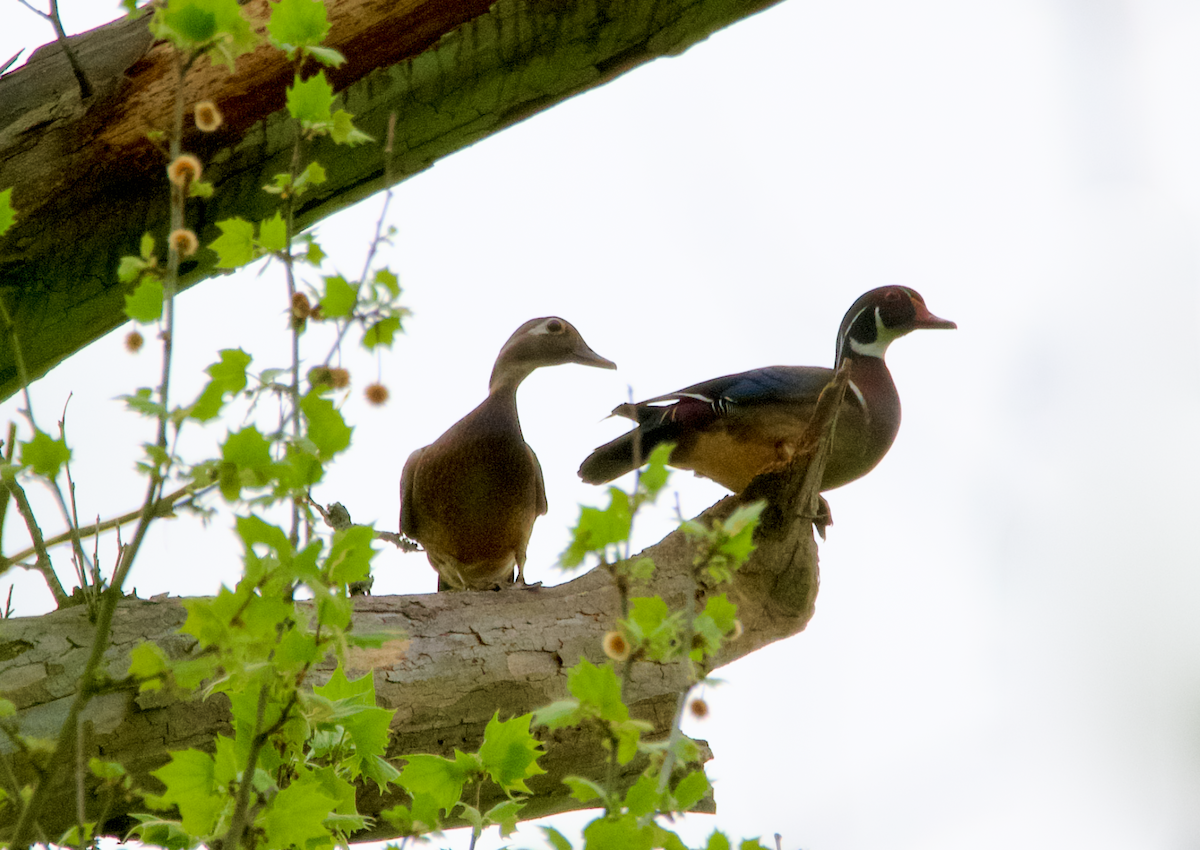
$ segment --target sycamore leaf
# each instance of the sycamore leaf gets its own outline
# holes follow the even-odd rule
[[[303,125],[327,124],[332,121],[333,88],[326,79],[323,70],[305,80],[295,80],[292,86],[287,89],[286,100],[289,114]]]
[[[20,464],[31,468],[36,474],[52,479],[56,477],[62,465],[70,460],[71,453],[64,440],[53,438],[39,429],[31,441],[20,441]]]
[[[316,391],[310,391],[301,401],[300,405],[307,425],[306,435],[316,447],[320,458],[325,461],[347,448],[350,444],[353,428],[347,425],[342,415],[334,406],[331,400],[323,398]]]
[[[169,763],[151,773],[167,787],[160,799],[167,804],[178,807],[183,828],[192,835],[201,836],[211,834],[217,816],[227,800],[217,793],[214,780],[214,761],[212,756],[194,749],[171,753]]]
[[[338,144],[354,145],[374,141],[371,136],[361,131],[353,125],[351,114],[339,109],[333,113],[330,134],[333,141]]]
[[[394,340],[394,336],[401,328],[401,321],[399,317],[393,316],[380,320],[366,329],[363,338],[363,344],[366,349],[371,350],[380,345],[390,348]]]
[[[542,754],[541,745],[529,730],[533,714],[528,714],[505,721],[498,720],[498,710],[485,728],[484,742],[479,751],[479,756],[484,768],[496,783],[507,793],[515,791],[531,793],[524,780],[546,772],[536,762]]]
[[[264,220],[260,223],[258,242],[262,249],[272,252],[281,252],[286,248],[287,244],[286,224],[282,217],[280,212],[276,211],[272,217]]]
[[[556,829],[552,827],[544,826],[539,826],[545,838],[551,845],[553,850],[574,850],[571,842]]]
[[[241,349],[224,349],[219,352],[221,359],[204,370],[210,377],[210,381],[190,409],[189,416],[200,421],[208,421],[219,416],[226,395],[235,395],[244,389],[247,383],[246,371],[253,358]]]
[[[568,672],[568,687],[572,695],[578,699],[583,706],[591,709],[603,720],[614,722],[623,722],[629,718],[628,709],[621,699],[621,684],[614,671],[610,665],[596,666],[582,657],[579,663]]]
[[[147,276],[142,279],[133,292],[125,295],[125,313],[131,320],[144,324],[156,322],[161,318],[163,307],[163,285],[157,277]],[[121,261],[127,275],[132,266],[143,262],[139,259],[126,257]]]
[[[673,795],[679,810],[684,811],[689,810],[699,802],[711,788],[703,770],[696,770],[684,777],[675,788]]]
[[[571,568],[579,566],[589,552],[603,552],[607,546],[628,540],[632,522],[632,511],[628,494],[616,487],[609,487],[610,505],[604,510],[586,506],[581,508],[579,521],[574,529],[572,542],[560,557],[560,566]]]
[[[258,820],[266,831],[265,844],[272,847],[304,847],[311,841],[320,841],[331,836],[324,824],[325,818],[332,813],[337,801],[328,795],[316,777],[311,774],[306,774],[278,793],[265,814]]]
[[[271,7],[271,17],[267,27],[268,35],[273,45],[292,54],[295,49],[319,45],[328,34],[330,26],[328,22],[325,5],[321,0],[282,0]]]
[[[370,561],[377,552],[370,546],[374,538],[374,530],[368,526],[353,526],[348,529],[335,531],[326,564],[329,582],[341,584],[365,580],[369,572]]]
[[[254,259],[254,229],[252,224],[239,217],[216,222],[223,233],[208,246],[218,254],[217,266],[221,268],[236,268],[246,264]]]
[[[348,282],[340,275],[330,275],[325,278],[325,294],[320,300],[322,315],[329,319],[344,318],[350,316],[357,302],[358,294],[357,288]]]

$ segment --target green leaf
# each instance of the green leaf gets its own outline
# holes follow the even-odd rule
[[[320,300],[322,315],[328,319],[344,318],[350,316],[357,303],[358,294],[357,287],[350,284],[341,275],[333,275],[325,277],[325,294]]]
[[[731,850],[731,844],[727,836],[718,830],[714,830],[705,846],[705,850]]]
[[[653,660],[665,660],[673,654],[675,641],[679,631],[679,616],[672,613],[661,597],[636,597],[630,600],[630,617],[624,622],[625,630],[629,638],[638,646],[644,647]]]
[[[149,266],[147,262],[141,258],[127,255],[120,258],[117,271],[117,275],[119,282],[128,284],[133,283],[139,279],[141,275]]]
[[[211,182],[203,181],[193,181],[188,184],[188,196],[198,198],[210,198],[214,193],[214,187]]]
[[[636,817],[641,817],[657,810],[661,797],[658,791],[658,779],[656,773],[648,772],[642,774],[626,794],[625,805],[629,812]]]
[[[316,445],[319,456],[323,461],[329,459],[349,446],[353,429],[345,424],[344,419],[331,400],[322,397],[316,391],[310,391],[301,401],[300,405],[307,424],[306,436]]]
[[[236,57],[253,49],[258,40],[243,14],[237,0],[173,0],[168,4],[157,8],[150,27],[155,37],[170,41],[181,51],[207,50],[213,54],[213,61],[225,64],[232,70]]]
[[[680,811],[688,811],[699,802],[711,788],[711,787],[702,769],[690,773],[682,779],[676,787],[673,795]]]
[[[16,211],[11,203],[12,189],[11,187],[0,192],[0,236],[7,232],[15,223],[17,219]]]
[[[161,318],[163,307],[163,286],[160,280],[151,276],[145,276],[140,282],[133,292],[125,295],[125,313],[131,320],[144,324],[156,322]],[[136,263],[142,262],[133,258],[123,258],[123,265],[125,260],[129,259]]]
[[[638,487],[646,501],[653,502],[669,480],[670,471],[667,465],[671,453],[676,443],[665,443],[659,445],[652,451],[646,468],[642,470],[638,477]]]
[[[770,850],[772,849],[762,844],[759,838],[753,838],[749,839],[744,839],[739,845],[739,850]]]
[[[313,774],[305,774],[277,794],[260,822],[266,831],[265,844],[271,847],[304,847],[310,842],[329,838],[330,834],[324,823],[325,818],[332,813],[337,801],[328,794]]]
[[[70,460],[71,452],[62,439],[56,439],[39,430],[30,441],[20,441],[20,463],[30,468],[38,475],[52,479],[57,476],[63,464]]]
[[[89,769],[93,775],[102,780],[112,780],[119,779],[126,775],[126,770],[120,763],[104,761],[93,756],[88,762]]]
[[[298,176],[292,189],[298,194],[303,193],[309,185],[320,185],[326,181],[326,170],[319,162],[313,161],[308,164],[304,170]]]
[[[373,141],[371,136],[361,131],[353,125],[352,120],[353,116],[345,111],[340,109],[333,113],[330,134],[333,141],[338,144],[355,145]]]
[[[267,26],[268,35],[272,44],[292,56],[296,49],[318,45],[324,40],[329,31],[329,25],[324,2],[320,0],[281,0],[271,8],[271,16]]]
[[[413,798],[413,817],[433,827],[440,823],[441,811],[450,811],[460,800],[465,776],[462,767],[447,759],[434,755],[416,754],[406,757],[407,763],[401,770],[397,781]]]
[[[118,396],[120,400],[124,401],[129,409],[143,415],[155,418],[166,413],[162,404],[153,400],[153,391],[149,388],[139,388],[134,395]]]
[[[571,796],[580,802],[585,804],[595,799],[604,800],[607,796],[604,788],[597,783],[587,778],[576,776],[565,776],[562,781],[570,790]]]
[[[562,700],[540,708],[534,712],[534,722],[539,725],[544,725],[553,730],[567,726],[576,724],[579,719],[580,702],[576,700]]]
[[[618,819],[598,818],[587,825],[583,831],[587,850],[652,850],[655,842],[655,828],[648,824],[640,827],[636,818],[626,815]]]
[[[327,66],[336,68],[342,66],[346,61],[345,56],[334,48],[319,46],[312,46],[305,48],[305,52],[318,62]]]
[[[358,705],[369,706],[375,706],[375,691],[373,673],[367,673],[355,680],[349,680],[340,664],[325,685],[320,685],[313,688],[313,692],[332,701],[345,700]]]
[[[225,498],[231,501],[238,499],[242,486],[263,487],[269,480],[269,475],[272,465],[268,442],[255,426],[248,426],[239,432],[230,434],[222,446],[222,460],[220,480],[220,487]]]
[[[218,255],[217,266],[221,268],[237,268],[250,262],[255,258],[254,249],[254,229],[252,224],[239,217],[219,221],[217,225],[223,233],[208,246]]]
[[[555,828],[546,826],[539,826],[545,838],[552,846],[552,850],[574,850],[573,846],[570,841]]]
[[[607,546],[627,540],[631,531],[632,513],[629,495],[616,487],[609,487],[610,504],[604,511],[586,506],[581,508],[579,521],[574,530],[572,542],[560,557],[560,564],[565,568],[572,568],[580,565],[588,553],[604,551]]]
[[[582,658],[578,664],[568,672],[568,688],[584,707],[591,708],[601,719],[612,722],[623,722],[629,718],[628,709],[621,699],[621,685],[614,671],[610,665],[597,666]]]
[[[149,261],[154,255],[155,240],[152,234],[147,232],[142,235],[139,247],[139,254],[142,259]]]
[[[384,267],[377,270],[374,276],[374,285],[378,287],[382,286],[392,298],[396,298],[400,296],[401,289],[397,275],[388,268]]]
[[[165,652],[156,644],[149,642],[144,642],[134,647],[130,655],[130,667],[128,673],[130,677],[137,679],[144,679],[140,687],[141,691],[159,690],[163,684],[159,677],[166,670],[168,661]]]
[[[390,349],[395,335],[401,329],[401,321],[399,317],[392,316],[381,320],[368,327],[363,336],[363,344],[366,349],[371,350],[380,345]]]
[[[163,850],[191,850],[195,845],[195,839],[182,826],[178,821],[166,820],[147,814],[133,814],[140,823],[134,826],[132,831],[139,839],[142,844],[149,847],[163,848]]]
[[[505,721],[498,720],[498,710],[485,728],[484,742],[479,751],[479,757],[491,778],[507,793],[515,791],[531,793],[524,780],[545,772],[536,762],[542,754],[541,745],[529,730],[533,714],[528,714]]]
[[[331,123],[332,117],[333,89],[324,76],[325,72],[321,71],[306,80],[297,80],[287,89],[286,100],[289,114],[303,126],[308,126]]]
[[[258,242],[262,249],[272,252],[281,252],[287,247],[287,240],[286,224],[278,210],[271,218],[264,220],[260,223]]]
[[[209,421],[219,415],[227,395],[235,395],[245,389],[247,382],[246,371],[252,360],[252,356],[240,349],[224,349],[219,352],[221,359],[207,367],[204,371],[211,377],[209,382],[189,411],[191,417],[200,421]]]
[[[342,584],[364,580],[369,573],[370,561],[377,552],[370,546],[374,538],[374,530],[368,526],[355,526],[335,532],[326,564],[330,583]]]
[[[212,833],[218,814],[225,805],[226,799],[217,793],[214,778],[214,761],[211,755],[192,749],[171,753],[169,763],[151,773],[167,787],[160,799],[169,806],[174,804],[179,810],[183,829],[194,836],[203,836]]]
[[[512,799],[501,802],[484,813],[484,817],[487,822],[493,823],[499,826],[501,837],[506,837],[515,831],[520,812],[523,808],[523,803]]]

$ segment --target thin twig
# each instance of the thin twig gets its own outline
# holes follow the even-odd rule
[[[81,97],[84,101],[93,95],[93,89],[83,69],[69,43],[68,38],[62,25],[57,0],[50,0],[51,13],[44,12],[34,6],[27,0],[17,0],[23,5],[39,16],[51,23],[56,35],[56,39],[64,54],[75,77],[80,90]]]
[[[10,421],[9,428],[4,450],[4,460],[5,464],[11,465],[14,455],[16,436],[16,423]],[[6,517],[10,497],[10,493],[7,488],[0,488],[0,542],[3,538],[3,528]],[[0,564],[4,563],[2,554],[0,554]],[[0,566],[0,574],[6,567]],[[0,544],[0,553],[2,553],[2,544]]]
[[[15,479],[10,478],[4,483],[15,499],[19,511],[29,532],[37,558],[35,567],[43,576],[54,598],[57,607],[61,608],[68,604],[70,600],[53,570],[44,540],[24,490]]]
[[[85,841],[84,826],[86,819],[85,796],[85,768],[83,722],[81,718],[76,718],[76,754],[75,767],[76,789],[76,812],[78,832],[78,840],[79,850],[83,850]]]
[[[181,496],[192,495],[180,505],[184,505],[216,486],[214,483],[198,490],[193,490],[193,485],[186,485],[156,501],[152,507],[152,513],[155,518],[163,518],[172,516],[175,503]],[[143,515],[144,507],[102,522],[97,518],[97,524],[78,531],[81,538],[94,537],[101,533],[137,520]],[[9,558],[0,559],[0,571],[36,552],[35,547],[30,547]],[[73,532],[65,531],[45,541],[45,546],[49,548],[70,540]]]

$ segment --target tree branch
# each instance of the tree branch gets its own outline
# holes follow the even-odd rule
[[[657,57],[674,55],[718,30],[779,0],[614,0],[599,5],[585,0],[415,0],[401,4],[338,0],[329,4],[331,31],[326,43],[349,59],[329,76],[358,127],[382,141],[393,112],[397,129],[390,176],[382,144],[331,153],[327,141],[314,145],[314,157],[337,165],[319,190],[307,193],[295,212],[297,232],[379,190],[388,182],[405,180],[447,155],[585,90],[589,90]],[[25,66],[0,78],[0,186],[11,186],[20,218],[0,247],[0,287],[10,293],[31,379],[124,321],[124,287],[116,284],[115,271],[121,255],[136,254],[142,232],[150,231],[162,244],[167,232],[168,203],[160,185],[164,160],[145,132],[170,127],[173,73],[167,45],[153,45],[144,18],[128,18],[69,40],[96,92],[85,104],[80,100],[68,59],[57,45],[40,48]],[[235,75],[202,61],[188,78],[186,100],[212,99],[228,119],[218,134],[187,133],[183,144],[204,160],[216,194],[205,202],[189,205],[187,225],[207,243],[218,234],[215,222],[236,215],[258,220],[274,212],[275,199],[260,191],[274,173],[285,171],[291,140],[284,132],[283,93],[292,71],[283,55],[266,47],[239,59]],[[182,288],[217,273],[214,254],[203,250],[182,266]],[[0,399],[20,387],[11,353],[0,350]],[[245,7],[261,19],[267,0],[251,0]]]

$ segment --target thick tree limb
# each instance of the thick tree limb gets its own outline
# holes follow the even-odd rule
[[[0,78],[0,188],[11,186],[20,221],[0,245],[0,287],[19,326],[31,379],[41,375],[66,356],[123,322],[123,291],[114,274],[120,255],[135,254],[143,231],[165,239],[168,209],[163,157],[146,139],[147,130],[167,127],[172,79],[168,47],[153,44],[143,20],[121,20],[70,40],[95,93],[84,102],[60,47],[42,47],[25,67]],[[382,142],[390,113],[398,116],[393,176],[400,181],[429,167],[433,162],[571,96],[601,84],[655,57],[677,54],[717,30],[780,0],[485,0],[330,0],[330,43],[350,60],[329,75],[360,127]],[[187,104],[210,98],[222,108],[227,122],[218,134],[190,133],[184,147],[202,156],[217,191],[211,200],[189,203],[189,223],[206,243],[218,234],[214,222],[236,215],[259,220],[275,210],[275,200],[260,190],[276,172],[285,171],[293,137],[280,112],[291,71],[282,54],[265,47],[239,60],[234,75],[203,62],[187,77]],[[296,221],[303,228],[379,190],[385,178],[381,143],[349,151],[318,143],[313,152],[328,167],[329,182],[305,197]],[[214,274],[215,255],[203,250],[184,270],[185,287]],[[10,350],[0,345],[0,399],[20,387]],[[266,0],[251,0],[246,7],[262,18]]]
[[[595,570],[561,586],[526,591],[449,593],[400,597],[367,597],[357,601],[354,628],[361,631],[402,630],[408,637],[350,658],[351,675],[374,670],[379,704],[396,710],[390,754],[477,749],[491,714],[518,715],[565,696],[566,670],[581,657],[602,661],[601,638],[618,614],[619,599],[606,572]],[[760,531],[757,550],[739,574],[730,596],[738,605],[745,633],[729,645],[720,665],[802,630],[812,615],[818,581],[816,551],[809,520],[782,503],[771,509],[772,522]],[[0,693],[17,704],[19,730],[26,735],[53,737],[75,689],[93,632],[85,610],[78,606],[40,617],[0,621]],[[191,747],[210,749],[216,733],[230,734],[227,706],[222,698],[177,700],[161,694],[135,695],[132,686],[119,686],[93,700],[86,714],[87,754],[121,762],[142,779],[165,760],[167,751]],[[195,648],[191,639],[175,634],[186,614],[177,599],[130,600],[121,604],[106,661],[106,671],[117,681],[126,673],[129,651],[141,640],[153,640],[174,656],[186,655]],[[601,775],[604,755],[594,739],[561,734],[542,763],[549,773],[529,782],[535,793],[524,816],[533,817],[578,807],[559,782],[565,774]],[[636,664],[629,695],[635,714],[652,722],[660,733],[668,728],[678,691],[685,684],[680,666]],[[645,552],[659,564],[654,584],[647,589],[679,607],[691,584],[692,546],[678,531]],[[55,791],[55,803],[42,819],[42,829],[52,837],[73,823],[74,791],[69,771]],[[360,809],[371,816],[397,801],[362,788]],[[726,517],[739,501],[732,496],[705,512],[706,517]],[[29,777],[30,760],[12,754],[18,775]],[[388,837],[388,826],[379,823],[359,839]],[[124,809],[114,809],[110,829],[120,829]],[[86,802],[93,817],[102,802],[91,796]],[[13,823],[0,819],[0,834]]]

